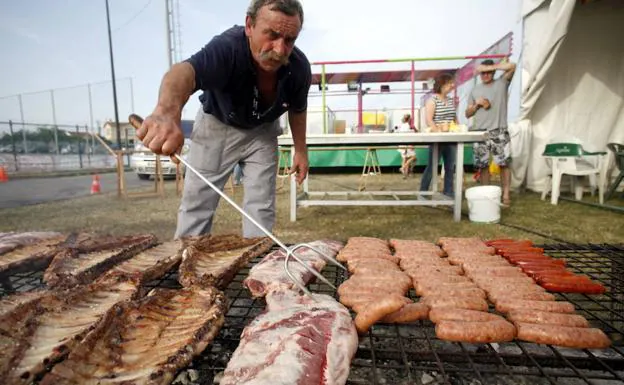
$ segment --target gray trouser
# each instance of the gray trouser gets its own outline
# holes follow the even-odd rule
[[[202,175],[222,190],[237,163],[242,167],[244,194],[243,205],[244,210],[271,232],[275,222],[275,198],[277,163],[277,138],[279,131],[278,122],[264,124],[251,130],[240,129],[224,124],[213,116],[205,113],[200,109],[194,123],[190,148],[187,159]],[[187,170],[185,177],[182,201],[178,211],[178,219],[175,238],[210,233],[214,214],[221,197],[193,173]],[[247,219],[243,217],[242,233],[245,238],[265,235]]]

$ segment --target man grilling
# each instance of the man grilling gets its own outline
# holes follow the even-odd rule
[[[302,51],[294,45],[302,27],[304,16],[302,6],[298,0],[252,0],[248,8],[244,26],[235,26],[214,37],[205,47],[185,61],[174,65],[163,77],[156,107],[137,132],[137,137],[156,154],[171,155],[180,151],[184,139],[180,124],[182,109],[192,94],[199,90],[204,91],[199,98],[201,106],[195,118],[188,161],[211,182],[222,190],[236,164],[240,165],[243,175],[244,197],[243,208],[264,227],[271,231],[275,221],[275,199],[277,164],[277,137],[281,131],[278,118],[287,111],[294,143],[294,159],[291,170],[301,184],[308,174],[308,158],[306,140],[307,97],[311,81],[310,63]],[[175,238],[209,233],[220,196],[191,172],[186,172],[183,196],[179,209]],[[243,237],[252,237],[265,235],[247,219],[243,219]]]

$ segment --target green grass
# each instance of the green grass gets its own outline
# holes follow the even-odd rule
[[[278,191],[278,208],[275,234],[284,242],[299,242],[325,238],[345,240],[352,236],[371,236],[383,238],[419,239],[433,241],[442,236],[496,238],[504,237],[530,239],[538,243],[548,243],[562,240],[578,243],[622,243],[624,238],[623,214],[599,208],[563,201],[554,207],[549,201],[541,201],[538,193],[529,192],[512,194],[512,206],[502,211],[500,224],[472,224],[465,215],[460,223],[454,222],[450,208],[415,207],[411,206],[363,207],[333,206],[299,208],[297,222],[289,221],[289,189],[287,184]],[[125,234],[148,232],[156,234],[161,240],[170,239],[174,234],[179,199],[175,194],[173,182],[166,182],[166,197],[118,199],[115,195],[109,194],[24,207],[0,210],[0,231],[19,231],[52,230],[65,232],[76,231],[91,231],[100,233]],[[355,174],[343,175],[311,175],[310,191],[348,190],[357,191],[360,176]],[[420,184],[418,178],[403,179],[396,173],[367,177],[367,190],[411,190]],[[241,233],[241,216],[223,200],[218,209],[213,228],[213,233]],[[237,187],[233,198],[240,203],[243,196],[242,188]],[[597,202],[597,198],[585,194],[584,201]],[[622,205],[621,200],[613,199],[606,203]],[[468,174],[466,187],[473,185]]]

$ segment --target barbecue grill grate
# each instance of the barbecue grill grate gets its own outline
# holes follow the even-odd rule
[[[605,295],[558,294],[559,298],[574,303],[578,313],[586,317],[592,325],[605,331],[614,342],[611,348],[603,350],[587,350],[569,349],[519,342],[487,344],[452,343],[436,339],[432,322],[424,321],[407,325],[375,325],[367,335],[361,338],[358,350],[352,364],[348,385],[371,384],[464,384],[468,385],[485,384],[567,384],[597,384],[601,385],[624,384],[624,245],[566,244],[541,245],[549,256],[568,260],[568,268],[577,273],[585,274],[606,286],[608,290]],[[239,338],[245,326],[265,308],[264,300],[252,299],[241,283],[248,273],[248,269],[243,269],[225,291],[232,304],[220,334],[204,353],[193,361],[191,368],[199,373],[199,379],[195,382],[204,385],[216,384],[219,373],[223,371],[239,342]],[[44,286],[41,280],[42,272],[28,272],[9,277],[10,286],[3,282],[0,296],[17,291],[30,291]],[[162,278],[146,284],[146,288],[179,288],[176,271],[171,271]],[[329,264],[322,273],[337,286],[347,278],[345,273]],[[312,291],[335,295],[334,291],[326,285],[314,283],[309,286]],[[409,295],[416,299],[412,290]]]

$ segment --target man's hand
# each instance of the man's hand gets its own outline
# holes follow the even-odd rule
[[[141,140],[143,144],[156,154],[170,156],[173,162],[177,164],[180,161],[172,155],[180,152],[184,143],[184,136],[180,124],[180,119],[176,119],[167,114],[156,112],[146,118],[141,126],[136,132],[137,138]]]
[[[296,173],[296,180],[299,185],[303,183],[303,182],[307,176],[309,168],[309,164],[307,151],[296,151],[294,155],[293,160],[292,166],[289,173],[291,175]]]
[[[491,106],[490,101],[486,98],[478,98],[475,104],[478,106],[482,107],[486,110],[488,110]]]

